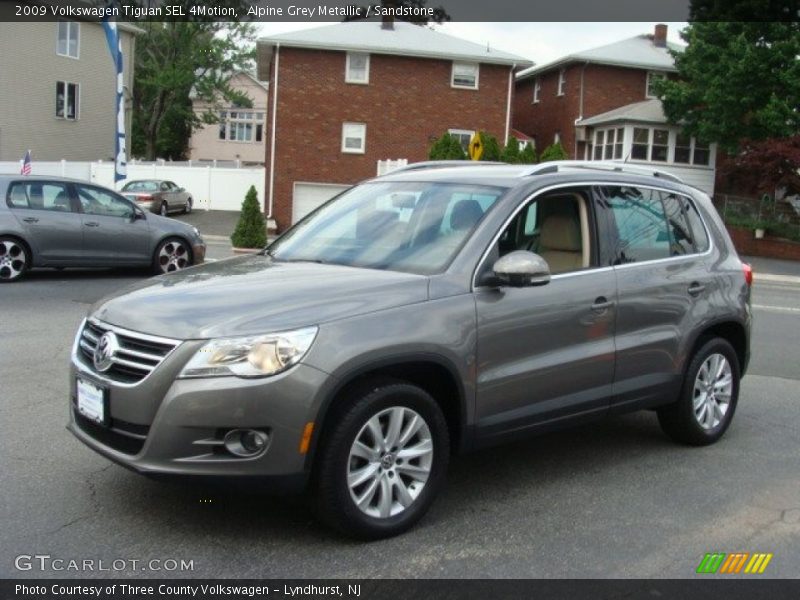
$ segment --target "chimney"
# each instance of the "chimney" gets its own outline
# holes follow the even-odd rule
[[[653,42],[654,46],[660,48],[666,48],[667,44],[667,38],[668,26],[665,24],[657,24],[654,31]]]
[[[385,30],[393,30],[394,21],[394,17],[392,15],[388,15],[384,14],[382,18],[381,28]]]
[[[381,25],[382,29],[387,30],[394,30],[394,12],[397,6],[397,0],[381,0],[381,8],[388,9],[383,12],[381,20],[382,20]]]

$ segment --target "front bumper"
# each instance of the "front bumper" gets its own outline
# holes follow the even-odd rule
[[[193,265],[201,264],[204,262],[206,253],[206,246],[205,242],[202,241],[198,242],[193,242],[192,247]]]
[[[114,382],[96,372],[83,354],[73,349],[70,376],[70,401],[68,429],[87,446],[120,465],[151,477],[169,477],[262,483],[275,491],[298,491],[307,481],[306,455],[300,452],[300,444],[306,424],[314,421],[321,402],[320,394],[330,376],[315,368],[300,364],[281,374],[263,379],[244,379],[233,377],[197,379],[176,379],[178,372],[203,342],[187,341],[178,346],[152,373],[133,385]],[[228,430],[241,428],[265,430],[270,435],[265,451],[256,457],[241,458],[229,453],[219,442]],[[106,390],[107,422],[99,426],[77,412],[77,377]]]

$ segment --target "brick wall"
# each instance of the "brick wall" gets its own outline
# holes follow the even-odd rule
[[[380,55],[371,54],[368,85],[349,84],[344,82],[346,54],[342,52],[281,48],[278,95],[273,215],[280,231],[290,224],[294,181],[348,184],[376,175],[376,164],[379,159],[407,158],[409,162],[426,160],[432,140],[450,128],[487,131],[503,142],[505,132],[509,67],[482,64],[480,68],[478,91],[451,88],[451,61]],[[342,122],[367,123],[366,150],[364,154],[341,153]],[[269,183],[271,118],[267,128],[267,190]],[[270,84],[270,109],[275,86]]]
[[[756,239],[753,230],[728,226],[727,228],[736,249],[739,254],[745,256],[752,256],[792,260],[800,261],[800,243],[772,238]]]
[[[580,115],[581,76],[584,82],[584,119],[636,102],[646,100],[646,70],[590,64],[584,68],[584,64],[574,64],[566,67],[565,96],[557,96],[559,68],[540,74],[541,88],[538,103],[532,103],[535,78],[526,79],[517,83],[514,101],[513,127],[526,134],[536,138],[538,152],[553,143],[556,132],[560,132],[561,141],[571,158],[583,159],[583,145],[578,143],[578,153],[576,157],[575,121]]]

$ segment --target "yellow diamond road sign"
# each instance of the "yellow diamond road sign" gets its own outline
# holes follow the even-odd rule
[[[483,145],[478,132],[476,132],[472,137],[468,147],[468,152],[471,159],[476,161],[480,160],[483,153]]]

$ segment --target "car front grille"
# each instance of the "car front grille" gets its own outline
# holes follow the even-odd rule
[[[160,365],[163,360],[179,345],[180,341],[133,332],[93,320],[87,320],[80,335],[79,348],[87,366],[99,375],[117,383],[132,385],[141,381]],[[111,359],[111,366],[105,372],[98,372],[94,365],[93,357],[100,338],[109,331],[114,332],[119,346]]]

